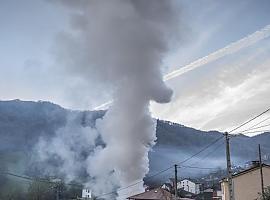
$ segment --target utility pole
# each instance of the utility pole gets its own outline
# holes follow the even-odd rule
[[[225,132],[225,136],[226,144],[226,152],[227,168],[227,175],[228,179],[229,191],[229,200],[233,200],[233,194],[232,179],[231,161],[230,156],[230,148],[229,137],[228,132]]]
[[[54,183],[53,187],[56,191],[55,190],[56,194],[55,193],[56,196],[56,200],[60,200],[60,196],[61,182],[62,184],[61,179],[55,178],[51,181]]]
[[[57,197],[56,195],[57,199],[58,200],[59,200],[59,190],[57,186],[57,195],[56,193]]]
[[[177,165],[176,164],[174,165],[175,169],[175,181],[173,182],[175,182],[174,186],[175,192],[175,200],[177,200]]]
[[[59,195],[60,191],[58,190],[60,190],[60,186],[59,183],[56,183],[56,200],[59,200]]]
[[[262,165],[261,150],[260,143],[258,146],[259,154],[259,158],[260,170],[261,184],[261,189],[263,200],[265,200],[264,189],[264,185],[263,174]]]
[[[37,200],[40,200],[40,184],[37,179],[37,188],[38,192],[37,196]]]

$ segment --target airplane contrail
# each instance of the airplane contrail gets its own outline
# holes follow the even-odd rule
[[[163,76],[164,81],[168,81],[175,78],[180,76],[199,67],[203,66],[227,55],[232,54],[240,50],[250,46],[270,36],[270,25],[268,25],[263,28],[243,38],[224,47],[216,51],[193,62],[178,69]],[[108,106],[112,104],[113,100],[112,100],[94,108],[94,110],[98,110],[107,108]]]
[[[113,100],[111,100],[98,106],[93,109],[95,110],[100,110],[105,109],[113,103]]]
[[[242,49],[252,45],[261,40],[266,38],[270,36],[270,25],[267,25],[262,29],[253,33],[253,34],[247,36],[239,40],[228,45],[223,48],[216,51],[189,64],[164,76],[164,80],[167,81],[181,75],[197,68],[206,64],[214,61],[226,55],[234,53]]]

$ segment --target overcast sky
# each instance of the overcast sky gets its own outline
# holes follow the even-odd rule
[[[42,0],[0,0],[0,7],[0,45],[0,100],[7,100],[12,99],[52,101],[66,108],[79,109],[91,109],[111,99],[110,92],[96,84],[90,84],[79,77],[69,75],[63,71],[62,67],[57,66],[55,54],[57,47],[55,43],[61,32],[70,32],[69,11],[57,4]],[[252,45],[202,66],[181,76],[175,78],[167,82],[174,91],[173,101],[165,105],[152,105],[153,116],[169,120],[204,130],[216,129],[221,130],[229,129],[266,109],[270,103],[270,36]],[[208,0],[200,1],[178,0],[181,19],[181,41],[171,49],[164,62],[162,70],[165,74],[182,67],[194,61],[245,37],[261,29],[270,24],[270,0],[252,0],[224,1]]]

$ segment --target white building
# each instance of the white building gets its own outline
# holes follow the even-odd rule
[[[200,192],[200,185],[188,179],[185,179],[183,180],[179,182],[178,181],[177,188],[181,188],[186,191],[194,194],[199,194]]]
[[[82,198],[85,199],[91,199],[92,197],[92,193],[90,189],[83,189],[82,192]]]
[[[173,186],[169,183],[165,183],[160,187],[163,189],[168,190],[166,191],[171,191],[173,188]]]

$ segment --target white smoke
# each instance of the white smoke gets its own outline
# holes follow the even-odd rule
[[[162,60],[169,49],[169,43],[178,30],[177,16],[171,1],[155,0],[119,0],[107,1],[93,0],[89,1],[81,0],[74,1],[70,0],[59,1],[69,8],[72,15],[73,32],[62,34],[58,41],[60,49],[56,54],[59,62],[70,73],[82,77],[92,83],[97,83],[113,90],[113,103],[103,119],[97,121],[97,129],[105,145],[96,147],[93,153],[89,155],[84,164],[87,168],[87,172],[91,179],[88,183],[96,195],[101,195],[112,191],[117,188],[126,186],[142,180],[148,172],[149,168],[148,152],[155,143],[156,138],[154,122],[149,111],[149,105],[151,100],[161,103],[169,102],[173,92],[164,84],[160,70]],[[129,195],[143,191],[143,182],[122,193]],[[64,157],[68,152],[61,154],[62,159],[67,160],[76,157],[76,155]],[[72,162],[68,161],[68,168],[73,170]],[[69,144],[60,146],[65,149]],[[104,196],[104,198],[114,198],[111,196]],[[91,142],[84,141],[86,145]]]
[[[33,161],[37,161],[41,162],[41,165],[45,165],[47,167],[41,167],[45,174],[54,176],[57,175],[65,176],[65,181],[69,182],[75,180],[84,169],[86,164],[85,158],[81,155],[84,153],[88,153],[96,147],[95,141],[99,135],[96,129],[94,129],[88,126],[84,127],[82,125],[79,121],[78,114],[74,114],[67,115],[67,121],[65,126],[57,130],[54,137],[41,137],[38,142],[34,149],[38,156],[38,158],[33,157]],[[57,165],[58,167],[54,166]]]

